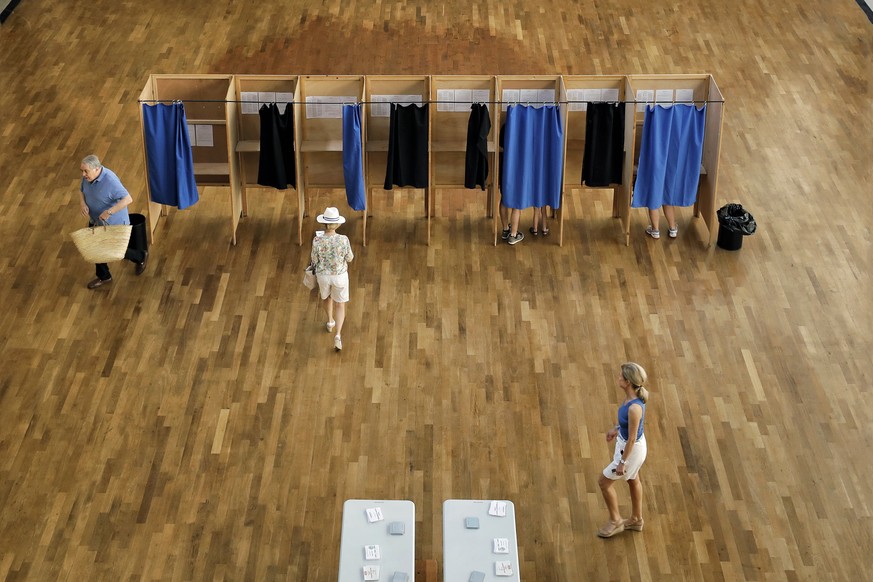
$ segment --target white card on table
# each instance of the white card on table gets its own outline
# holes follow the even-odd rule
[[[512,576],[513,574],[512,565],[510,561],[496,561],[495,564],[495,576]]]
[[[502,501],[492,501],[489,508],[489,515],[503,517],[506,515],[506,503]]]
[[[381,554],[379,545],[368,545],[364,547],[365,551],[365,560],[381,560]]]
[[[366,509],[367,518],[369,523],[372,523],[380,521],[384,519],[381,508],[370,508]]]
[[[380,578],[380,567],[377,565],[372,565],[368,566],[365,566],[362,568],[364,581],[378,581]]]
[[[506,538],[493,538],[493,549],[494,553],[501,554],[509,554],[509,540]]]

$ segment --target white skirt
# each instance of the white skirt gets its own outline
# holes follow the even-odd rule
[[[636,478],[645,460],[647,453],[647,448],[645,436],[643,434],[635,443],[632,451],[625,464],[625,473],[619,476],[615,471],[623,455],[627,441],[618,436],[616,437],[613,461],[603,470],[603,475],[608,478],[614,480],[632,480]]]

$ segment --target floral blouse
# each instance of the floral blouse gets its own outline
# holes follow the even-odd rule
[[[341,234],[334,234],[314,237],[311,255],[311,263],[316,266],[316,275],[338,275],[347,272],[347,263],[352,261],[354,257],[348,237]]]

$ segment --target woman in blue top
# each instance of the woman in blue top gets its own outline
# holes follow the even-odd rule
[[[645,460],[647,451],[644,429],[645,406],[648,399],[648,390],[643,387],[647,379],[646,371],[638,364],[631,362],[622,364],[620,374],[617,380],[618,386],[624,392],[625,398],[618,411],[618,424],[605,433],[607,442],[616,441],[613,461],[603,471],[599,479],[599,485],[609,512],[609,520],[598,532],[598,536],[604,538],[611,537],[625,530],[642,531],[643,526],[642,509],[642,486],[638,476],[640,468]],[[622,479],[628,482],[632,504],[632,517],[626,521],[622,519],[619,508],[617,495],[613,488],[614,481]]]

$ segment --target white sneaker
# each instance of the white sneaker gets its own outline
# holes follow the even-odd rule
[[[651,225],[648,225],[645,231],[646,233],[654,239],[659,239],[660,235],[659,230],[654,229]]]
[[[677,238],[678,234],[678,226],[674,228],[670,228],[668,231],[668,236],[671,238]]]
[[[342,349],[342,341],[340,336],[335,336],[334,341],[334,346],[336,351],[341,351]]]
[[[335,321],[330,321],[326,322],[326,328],[328,332],[332,332],[334,330],[336,323]]]

